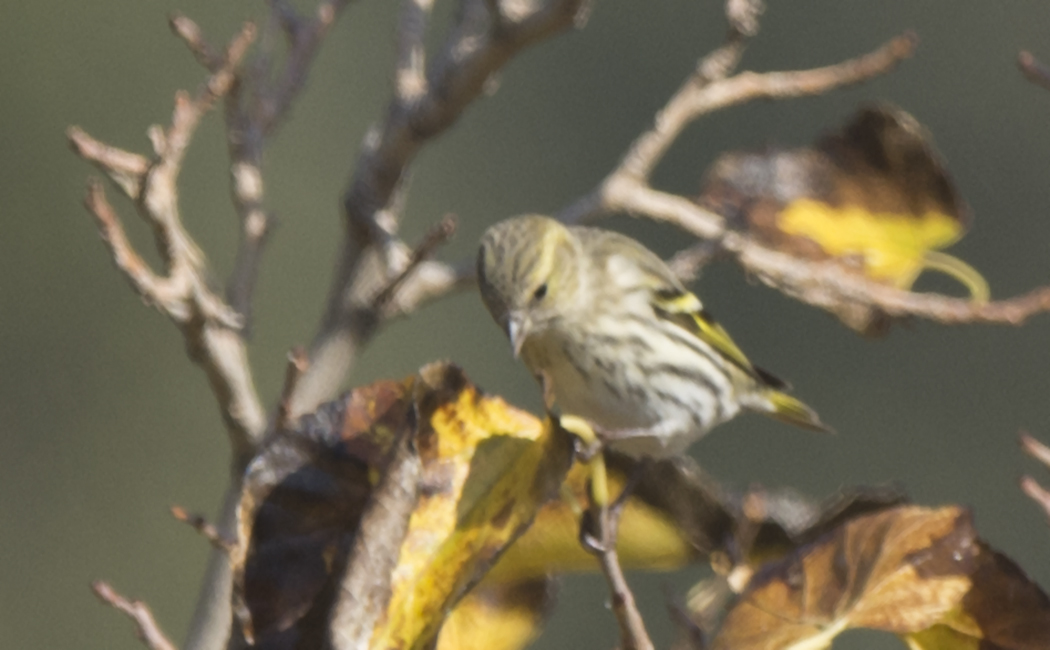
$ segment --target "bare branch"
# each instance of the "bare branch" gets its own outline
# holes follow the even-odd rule
[[[373,301],[392,280],[402,273],[409,261],[397,252],[405,249],[397,238],[397,219],[385,218],[408,174],[410,164],[425,142],[450,126],[485,89],[500,68],[525,46],[572,26],[586,3],[582,0],[549,0],[532,4],[527,12],[511,17],[503,10],[505,20],[497,30],[489,4],[482,0],[464,1],[442,52],[421,84],[420,70],[424,59],[420,40],[430,3],[426,0],[406,0],[398,29],[399,55],[395,92],[383,123],[369,132],[343,204],[347,222],[346,239],[330,290],[326,315],[311,346],[311,365],[297,387],[292,403],[292,414],[308,412],[334,391],[350,368],[360,347],[369,340],[383,319]],[[454,285],[454,275],[449,267],[442,268],[441,292]],[[405,294],[414,294],[414,287],[403,286]],[[420,271],[412,277],[430,280]],[[430,288],[423,295],[437,295]]]
[[[231,86],[234,70],[254,36],[254,28],[247,24],[228,46],[226,57],[193,98],[178,92],[171,124],[167,128],[150,130],[157,156],[154,160],[104,145],[74,126],[68,130],[69,139],[77,153],[104,170],[125,194],[135,200],[140,216],[153,226],[154,238],[166,268],[163,278],[152,271],[128,241],[120,220],[98,182],[91,182],[85,204],[93,215],[115,263],[146,302],[155,305],[182,329],[191,357],[205,369],[218,400],[235,450],[240,457],[247,457],[264,430],[266,419],[254,387],[243,342],[236,331],[241,320],[210,288],[206,260],[197,245],[183,227],[178,208],[177,180],[183,155],[203,114]],[[187,34],[193,30],[180,23]]]
[[[596,190],[562,212],[558,217],[567,222],[593,219],[608,213],[620,212],[671,223],[708,242],[701,254],[679,258],[676,264],[685,275],[693,274],[704,260],[722,251],[732,254],[745,269],[769,285],[807,303],[839,314],[845,309],[877,310],[891,316],[917,316],[946,324],[983,322],[1017,325],[1034,314],[1050,310],[1050,286],[1008,300],[985,302],[901,290],[848,271],[834,261],[809,261],[767,248],[743,233],[730,230],[723,217],[683,197],[656,190],[648,185],[648,176],[687,124],[710,112],[760,98],[777,99],[822,93],[884,73],[913,52],[917,37],[906,33],[867,55],[832,66],[804,71],[764,73],[746,72],[712,82],[699,73],[691,77],[658,115],[654,126],[635,141],[619,165]]]
[[[825,93],[835,88],[858,83],[887,72],[895,65],[913,53],[918,38],[909,33],[892,40],[878,49],[864,56],[827,67],[801,71],[764,73],[744,72],[728,78],[711,80],[701,74],[692,75],[657,115],[653,127],[634,141],[619,165],[595,191],[561,212],[558,217],[565,222],[576,222],[595,218],[607,213],[617,211],[636,212],[639,206],[623,205],[625,195],[636,189],[642,189],[652,171],[687,125],[706,114],[759,99],[784,99]],[[722,218],[712,213],[706,213],[704,226],[695,225],[691,231],[705,231],[704,238],[716,238],[726,229]],[[715,54],[717,60],[724,56],[719,50]]]
[[[100,600],[125,614],[134,621],[138,638],[151,650],[177,650],[176,646],[170,641],[160,629],[149,608],[146,604],[140,601],[130,601],[118,593],[107,583],[103,581],[94,581],[91,586],[92,590]]]
[[[835,312],[847,306],[877,309],[891,316],[915,316],[946,324],[979,323],[1019,325],[1032,315],[1050,310],[1050,287],[1043,287],[1010,299],[982,303],[965,298],[956,298],[935,294],[906,291],[878,282],[846,269],[836,261],[815,261],[803,259],[765,247],[745,234],[726,230],[721,217],[682,197],[658,191],[630,178],[621,177],[609,189],[611,200],[624,212],[671,223],[717,246],[717,251],[705,251],[704,256],[691,262],[695,263],[721,252],[733,255],[745,269],[766,284],[808,304]],[[696,270],[687,266],[680,269],[687,272]]]
[[[403,3],[398,34],[398,57],[395,75],[396,93],[404,102],[410,102],[427,94],[427,81],[425,76],[426,64],[426,55],[424,43],[425,32],[433,4],[433,0],[408,0]]]
[[[287,115],[287,111],[307,80],[309,69],[325,37],[351,0],[324,0],[319,3],[312,19],[308,22],[296,21],[290,33],[290,50],[286,58],[284,68],[279,74],[273,86],[266,89],[264,101],[257,118],[264,134],[268,134],[274,130]],[[280,13],[280,3],[275,1],[273,11]]]
[[[406,429],[395,447],[394,454],[372,496],[356,533],[349,563],[341,580],[339,595],[332,610],[329,627],[330,635],[329,647],[333,650],[354,650],[367,647],[378,618],[385,609],[390,596],[394,570],[399,557],[401,544],[408,530],[408,524],[419,497],[419,480],[423,467],[415,447],[415,429]]]
[[[1021,490],[1040,506],[1050,519],[1050,491],[1042,487],[1036,480],[1029,476],[1024,476],[1021,480]],[[1020,443],[1024,452],[1050,469],[1050,448],[1026,433],[1021,433],[1020,438]]]
[[[306,82],[309,69],[323,41],[349,0],[327,0],[319,4],[312,19],[303,19],[288,3],[272,0],[271,5],[271,25],[278,25],[288,37],[288,50],[280,70],[272,70],[276,58],[271,50],[273,39],[265,39],[263,47],[246,73],[239,72],[227,97],[225,115],[230,161],[231,197],[241,223],[240,239],[233,270],[227,284],[226,296],[232,308],[243,318],[245,336],[250,335],[253,294],[263,251],[276,218],[264,208],[264,182],[261,168],[265,138],[275,132]],[[206,57],[197,56],[206,65]]]
[[[221,532],[202,515],[190,513],[180,506],[171,506],[170,511],[175,519],[189,525],[205,538],[215,549],[228,553],[235,545],[234,541],[225,537]]]
[[[107,175],[128,198],[135,200],[139,198],[142,180],[149,169],[150,161],[143,156],[107,145],[93,138],[76,126],[68,128],[67,135],[77,155],[92,163]]]
[[[619,624],[622,650],[654,650],[654,646],[647,632],[644,621],[637,607],[636,601],[623,573],[616,548],[618,536],[619,522],[628,498],[633,489],[629,481],[629,487],[625,488],[615,503],[608,506],[601,506],[592,502],[588,516],[596,525],[595,534],[599,544],[584,543],[584,548],[594,554],[610,588],[611,608]],[[640,476],[640,471],[636,467],[631,483]]]
[[[1050,287],[1043,287],[1011,299],[983,303],[964,298],[954,298],[937,294],[905,291],[869,279],[859,274],[846,271],[836,262],[811,262],[766,248],[742,235],[734,233],[724,237],[723,247],[735,255],[743,267],[767,284],[809,304],[833,311],[843,306],[873,307],[891,316],[915,316],[946,324],[979,323],[1019,325],[1032,315],[1050,310]]]
[[[309,358],[305,349],[301,347],[295,347],[288,355],[288,362],[286,369],[283,388],[275,425],[276,431],[288,430],[294,427],[295,423],[290,416],[289,409],[289,404],[297,383],[309,365]]]
[[[399,274],[392,279],[377,295],[372,301],[377,312],[385,315],[400,289],[404,286],[415,273],[426,259],[431,256],[436,248],[449,240],[455,232],[456,222],[453,215],[445,215],[440,222],[431,229],[413,252],[408,262]]]
[[[1023,492],[1038,505],[1041,507],[1048,517],[1050,517],[1050,492],[1041,486],[1036,480],[1031,477],[1026,475],[1021,480],[1020,485]]]
[[[1050,69],[1037,60],[1034,55],[1027,51],[1022,51],[1018,56],[1018,65],[1021,71],[1029,81],[1046,89],[1050,90]]]
[[[173,32],[184,41],[199,63],[212,73],[223,65],[223,57],[206,41],[200,28],[192,19],[180,14],[173,14],[169,19],[169,26]]]

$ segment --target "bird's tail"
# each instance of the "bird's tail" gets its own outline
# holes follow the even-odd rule
[[[766,403],[755,409],[772,418],[809,430],[826,433],[834,433],[834,430],[824,424],[814,410],[799,400],[780,390],[770,389],[762,393]]]

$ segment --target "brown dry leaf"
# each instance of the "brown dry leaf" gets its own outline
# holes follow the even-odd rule
[[[772,149],[761,153],[729,153],[719,158],[708,171],[700,202],[748,229],[767,245],[796,256],[812,259],[840,259],[844,267],[899,288],[909,289],[923,269],[941,271],[962,282],[976,301],[988,301],[988,285],[978,272],[960,260],[937,251],[957,241],[968,227],[968,214],[926,130],[910,115],[897,107],[884,105],[861,108],[844,128],[821,139],[814,147],[791,150]],[[874,334],[887,325],[878,314],[850,310],[838,315],[855,329]]]
[[[1011,560],[982,543],[978,543],[979,553],[970,579],[972,584],[959,606],[932,628],[908,635],[904,638],[913,650],[1045,650],[1050,647],[1050,598]]]
[[[315,413],[303,417],[297,430],[283,433],[271,441],[247,469],[238,514],[238,544],[230,555],[234,573],[234,605],[245,638],[267,648],[322,647],[327,637],[327,621],[341,569],[370,494],[387,460],[397,432],[411,425],[413,377],[399,382],[383,381],[355,390],[344,398],[321,406]]]
[[[968,513],[954,506],[935,510],[916,506],[902,506],[855,519],[779,562],[768,565],[753,578],[741,599],[729,612],[714,643],[715,650],[815,650],[829,647],[834,637],[846,629],[861,627],[905,634],[927,629],[941,621],[966,595],[978,550]]]
[[[422,495],[412,515],[392,582],[392,595],[373,635],[372,648],[416,648],[430,645],[449,611],[532,519],[540,506],[556,493],[573,456],[570,436],[495,398],[483,396],[454,365],[433,364],[401,382],[383,381],[358,390],[304,418],[297,429],[276,437],[249,467],[239,513],[240,542],[232,557],[235,570],[235,601],[246,638],[268,648],[324,648],[329,616],[360,517],[371,492],[388,461],[393,442],[406,430],[412,435],[423,466]]]

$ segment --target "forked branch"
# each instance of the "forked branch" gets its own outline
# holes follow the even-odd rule
[[[369,131],[343,202],[347,227],[342,252],[330,288],[326,314],[310,348],[311,366],[298,383],[290,407],[291,416],[310,411],[337,389],[352,365],[360,348],[367,343],[385,317],[374,300],[410,264],[409,248],[397,237],[402,196],[407,189],[410,166],[423,145],[455,122],[475,99],[491,86],[498,71],[523,48],[579,23],[587,8],[585,0],[549,0],[527,3],[468,0],[463,2],[439,56],[428,66],[423,40],[431,6],[431,0],[404,0],[398,31],[398,57],[395,90],[382,123]],[[444,294],[461,284],[464,275],[448,264],[421,264],[410,281],[404,282],[389,302],[408,312],[424,301]]]
[[[207,56],[215,68],[194,96],[181,92],[176,94],[174,111],[169,126],[151,128],[149,133],[154,149],[151,159],[102,143],[75,126],[67,133],[75,151],[103,171],[124,195],[133,201],[141,217],[150,225],[165,268],[163,274],[156,274],[135,250],[126,235],[119,216],[108,200],[100,182],[91,181],[86,201],[115,263],[138,294],[175,322],[182,331],[192,358],[205,369],[219,403],[236,456],[249,458],[266,427],[266,417],[254,386],[240,329],[242,319],[211,289],[206,258],[183,225],[179,211],[177,182],[185,152],[203,115],[232,88],[235,71],[255,36],[254,27],[248,23],[230,43],[222,57],[203,50],[203,40],[188,24],[178,23],[184,37],[193,42],[200,57]]]
[[[137,635],[150,650],[179,650],[160,629],[149,608],[146,604],[140,601],[130,601],[115,591],[107,582],[97,581],[92,584],[92,589],[99,599],[127,615],[135,623]]]

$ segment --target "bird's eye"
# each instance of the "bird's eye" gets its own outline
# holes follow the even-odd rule
[[[542,300],[547,294],[548,289],[548,285],[545,283],[539,286],[535,291],[533,297],[536,300]]]

